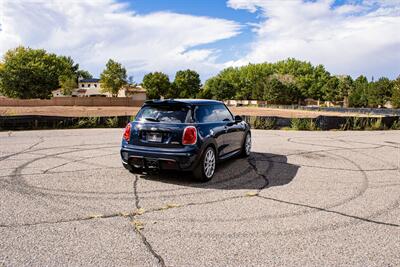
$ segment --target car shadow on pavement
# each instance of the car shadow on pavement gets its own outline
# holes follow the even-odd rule
[[[179,172],[163,171],[156,173],[144,174],[140,176],[143,179],[184,186],[209,189],[239,190],[242,189],[262,189],[268,187],[288,185],[294,179],[300,166],[288,163],[287,157],[284,155],[266,153],[252,152],[248,158],[233,158],[219,163],[213,178],[210,182],[203,183],[196,181],[191,172]]]

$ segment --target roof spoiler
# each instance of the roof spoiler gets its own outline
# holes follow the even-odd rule
[[[177,100],[171,99],[157,100],[153,99],[155,100],[147,100],[143,103],[145,104],[162,105],[174,104],[178,105],[191,106],[191,104],[186,102],[184,102]]]

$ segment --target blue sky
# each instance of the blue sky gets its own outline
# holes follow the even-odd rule
[[[140,82],[144,74],[153,71],[162,71],[173,77],[177,70],[190,68],[199,72],[203,81],[219,72],[223,68],[261,62],[273,62],[292,57],[318,64],[322,64],[333,74],[349,74],[355,77],[364,73],[368,78],[385,76],[395,79],[400,73],[400,36],[397,31],[400,27],[400,0],[210,0],[83,0],[79,1],[45,0],[2,0],[0,4],[0,56],[9,49],[19,45],[42,48],[55,53],[71,56],[83,68],[98,77],[109,57],[119,61],[127,68],[129,74],[134,76],[134,80]]]
[[[159,11],[167,11],[176,13],[189,14],[195,16],[202,16],[220,18],[235,21],[242,24],[242,29],[240,34],[232,38],[215,42],[210,44],[193,47],[193,49],[204,48],[213,48],[221,50],[217,58],[222,61],[226,61],[239,58],[248,52],[251,41],[255,36],[250,29],[252,29],[248,24],[260,22],[259,12],[253,13],[246,10],[235,10],[227,6],[226,0],[144,0],[131,0],[129,1],[119,1],[123,3],[127,3],[129,8],[141,14],[146,14]]]

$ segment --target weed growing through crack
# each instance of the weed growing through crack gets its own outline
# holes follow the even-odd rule
[[[144,229],[144,223],[138,220],[134,220],[131,222],[133,226],[134,226],[137,231],[140,231]]]

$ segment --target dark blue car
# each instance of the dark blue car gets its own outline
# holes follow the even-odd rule
[[[158,100],[146,101],[133,122],[131,122],[126,126],[122,141],[121,156],[124,167],[133,172],[137,172],[157,170],[169,170],[192,171],[195,177],[201,181],[208,181],[213,177],[217,162],[237,155],[249,156],[251,147],[251,134],[249,125],[239,116],[234,117],[227,107],[221,102],[212,100],[201,100],[171,99],[169,100]]]

